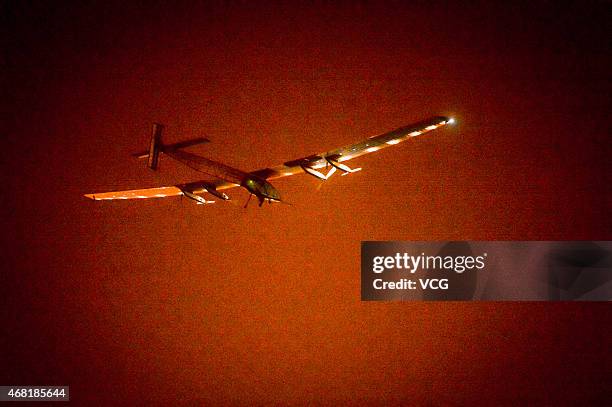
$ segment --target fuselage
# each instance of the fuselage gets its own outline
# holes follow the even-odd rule
[[[280,192],[266,180],[256,175],[239,170],[228,165],[180,150],[172,150],[163,152],[168,155],[190,167],[199,171],[241,186],[251,193],[259,198],[260,203],[265,199],[281,202]]]
[[[268,199],[274,201],[280,202],[281,198],[280,194],[276,188],[269,182],[261,178],[251,175],[247,175],[240,185],[256,196],[261,199]]]

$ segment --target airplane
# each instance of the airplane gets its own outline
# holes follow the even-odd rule
[[[350,168],[345,162],[366,154],[372,153],[455,122],[453,118],[442,116],[435,116],[425,120],[379,135],[370,137],[355,144],[289,161],[275,167],[269,167],[250,172],[246,172],[183,150],[187,147],[208,142],[204,137],[167,145],[162,143],[163,125],[157,123],[153,125],[153,129],[148,151],[134,154],[137,158],[147,158],[147,166],[153,170],[158,170],[160,154],[165,155],[197,171],[216,178],[216,180],[203,180],[170,186],[89,194],[83,195],[93,200],[121,200],[155,198],[162,198],[174,196],[185,196],[199,204],[210,204],[217,201],[208,200],[202,195],[207,193],[223,201],[227,201],[231,198],[222,191],[240,186],[249,192],[249,197],[244,207],[246,207],[253,196],[257,196],[260,208],[265,201],[271,202],[284,202],[279,192],[268,180],[304,173],[323,181],[328,180],[334,173],[339,172],[343,175],[353,174],[362,168]]]

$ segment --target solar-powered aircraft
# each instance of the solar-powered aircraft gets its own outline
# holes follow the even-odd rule
[[[260,207],[266,200],[270,203],[282,201],[280,193],[268,180],[304,173],[323,181],[327,180],[336,172],[346,175],[362,170],[359,168],[351,168],[345,163],[353,159],[397,144],[454,122],[454,119],[442,116],[435,117],[379,135],[371,137],[352,145],[286,162],[276,167],[264,168],[249,173],[186,151],[183,148],[207,142],[204,137],[167,145],[162,143],[163,125],[154,124],[149,150],[135,155],[140,158],[147,158],[148,167],[157,171],[160,154],[164,154],[197,171],[214,177],[214,180],[204,180],[169,186],[132,190],[88,194],[84,196],[94,200],[117,200],[159,198],[184,195],[199,204],[207,204],[216,202],[203,197],[207,193],[225,202],[231,198],[222,191],[241,186],[250,193],[245,208],[254,194],[258,200]]]

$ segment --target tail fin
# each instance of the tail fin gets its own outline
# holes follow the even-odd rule
[[[200,137],[168,145],[162,143],[162,134],[164,127],[162,124],[154,123],[152,130],[150,145],[148,151],[142,151],[131,155],[142,159],[147,158],[147,163],[148,167],[155,171],[158,167],[160,153],[167,152],[209,142],[209,140],[203,137]]]
[[[148,167],[155,171],[158,168],[159,156],[162,146],[162,137],[163,125],[158,123],[154,123],[152,133],[149,150],[148,157]]]

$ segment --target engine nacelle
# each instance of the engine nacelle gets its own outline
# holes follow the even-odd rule
[[[224,200],[230,200],[229,196],[224,193],[217,191],[214,186],[207,183],[202,183],[202,187],[205,191],[218,198]]]
[[[323,174],[322,172],[318,171],[311,167],[301,165],[301,167],[306,173],[315,177],[321,180],[326,180],[330,178],[335,172],[336,168],[332,166],[332,167],[328,172],[327,174]]]
[[[193,200],[198,204],[208,204],[215,203],[215,201],[208,201],[203,197],[195,194],[185,189],[181,189],[182,193],[187,197],[192,200]]]
[[[345,164],[339,162],[338,160],[340,156],[328,156],[323,158],[330,164],[335,168],[343,172],[342,176],[343,175],[356,172],[361,171],[361,168],[358,168],[352,169]]]

